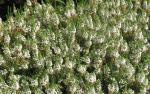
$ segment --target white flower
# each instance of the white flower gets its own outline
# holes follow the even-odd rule
[[[20,88],[19,83],[18,81],[15,81],[11,87],[12,88],[16,90],[18,90]]]
[[[4,56],[0,55],[0,65],[5,64],[3,63],[7,63],[6,62],[3,57]]]
[[[85,40],[85,46],[89,48],[90,46],[91,48],[92,42],[91,40],[87,40],[86,42]]]
[[[27,4],[28,6],[32,6],[32,4],[30,0],[27,0]]]
[[[58,25],[60,23],[58,15],[55,13],[53,13],[50,15],[51,19],[55,25]]]
[[[70,69],[72,69],[74,65],[73,62],[69,61],[68,60],[65,64],[66,67]]]
[[[30,54],[29,50],[23,50],[23,54],[25,58],[30,58]]]
[[[53,74],[54,72],[53,68],[51,67],[50,66],[47,70],[47,71],[49,74]]]
[[[3,36],[4,34],[1,30],[0,33],[0,41]]]
[[[77,86],[75,85],[70,85],[69,88],[69,90],[72,94],[75,93],[76,89],[77,91]]]
[[[3,49],[3,53],[7,56],[11,56],[11,52],[9,48],[8,47],[4,47]]]
[[[85,79],[89,82],[92,83],[96,82],[96,74],[94,73],[88,73],[85,75]]]
[[[54,53],[56,54],[60,54],[61,53],[61,49],[58,47],[53,47]]]
[[[58,94],[56,89],[53,88],[49,88],[46,90],[46,94]]]
[[[68,11],[64,14],[69,18],[76,15],[76,10],[74,8],[72,9],[66,10]]]
[[[55,64],[53,68],[57,71],[60,71],[61,70],[61,66],[58,62],[57,64]]]
[[[140,83],[144,83],[146,77],[145,76],[144,72],[140,73],[139,72],[136,76],[137,81]]]
[[[46,73],[45,76],[44,74],[41,80],[40,79],[40,84],[45,85],[49,83],[49,77]]]
[[[82,74],[84,74],[86,71],[86,66],[84,65],[79,65],[77,69],[79,73],[80,72]]]
[[[51,60],[46,60],[45,62],[45,66],[49,68],[50,66],[51,68],[53,64]]]
[[[87,56],[80,59],[87,64],[90,64],[91,61],[89,57]]]
[[[4,43],[9,44],[11,39],[9,35],[10,34],[6,34],[4,37]]]
[[[116,83],[114,84],[109,84],[108,86],[109,94],[111,94],[115,92],[117,93],[119,90],[119,88],[117,84]]]
[[[40,29],[41,24],[40,21],[37,21],[35,24],[35,32],[39,31]]]
[[[90,87],[92,88],[88,89],[86,93],[84,94],[97,94],[94,87]]]
[[[29,85],[34,86],[38,86],[38,80],[36,79],[31,79],[30,82],[31,84]]]
[[[6,75],[8,72],[5,68],[4,70],[0,70],[0,74],[2,75]]]
[[[87,16],[86,21],[87,26],[91,29],[95,28],[94,27],[92,18],[89,14],[89,16]]]

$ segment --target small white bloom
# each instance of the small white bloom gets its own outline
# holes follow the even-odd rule
[[[142,71],[142,73],[138,73],[136,76],[136,78],[139,83],[144,83],[145,79],[145,75]]]
[[[57,71],[60,71],[61,69],[61,65],[57,63],[58,64],[55,64],[53,68]]]
[[[0,65],[5,64],[3,63],[7,63],[6,62],[3,57],[4,56],[0,55]]]
[[[56,54],[60,54],[61,53],[61,49],[58,47],[53,47],[53,49],[55,53]]]
[[[88,82],[92,83],[96,82],[96,74],[94,73],[87,73],[85,77],[85,78]]]
[[[0,74],[2,75],[6,75],[8,72],[5,68],[4,70],[0,70]]]
[[[35,24],[35,32],[39,31],[41,25],[40,21],[37,21]]]
[[[73,62],[69,61],[68,60],[65,64],[66,67],[70,69],[72,69],[74,65]]]
[[[38,80],[36,79],[31,79],[30,82],[31,82],[31,86],[38,86]]]
[[[46,73],[42,78],[40,82],[42,85],[45,85],[49,83],[49,77]]]
[[[18,90],[20,88],[19,83],[18,81],[15,81],[12,86],[13,89]]]
[[[109,84],[108,86],[109,92],[110,94],[116,92],[116,94],[119,90],[119,88],[117,84]]]
[[[79,65],[77,69],[78,71],[79,72],[83,74],[86,72],[86,66],[84,65]]]
[[[9,48],[8,47],[4,47],[3,49],[3,53],[7,56],[11,56],[11,52]]]
[[[7,44],[9,44],[11,39],[9,35],[10,34],[6,34],[4,38],[4,42]]]
[[[69,88],[69,90],[72,94],[75,93],[76,89],[77,91],[77,86],[75,85],[70,85]]]
[[[32,4],[30,0],[27,0],[27,4],[28,6],[32,6]]]
[[[23,50],[23,54],[25,58],[30,58],[30,54],[29,50]]]

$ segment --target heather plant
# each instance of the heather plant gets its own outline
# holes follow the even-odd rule
[[[104,0],[57,0],[55,4],[54,4],[53,0],[47,0],[47,3],[30,2],[33,0],[27,0],[26,4],[24,7],[24,11],[15,10],[14,17],[12,14],[5,22],[0,19],[0,94],[149,94],[150,90],[150,76],[149,72],[150,62],[150,32],[149,28],[150,4],[149,0],[138,1],[130,0],[114,0],[110,1]]]

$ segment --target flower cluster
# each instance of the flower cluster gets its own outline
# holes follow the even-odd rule
[[[35,5],[32,5],[31,0],[27,0],[27,3],[23,12],[17,12],[14,17],[10,16],[6,22],[2,22],[0,18],[0,94],[148,94],[150,91],[150,73],[149,75],[150,67],[150,32],[149,28],[150,4],[149,0],[138,1],[124,0],[114,0],[110,1],[104,0],[82,0],[76,3],[72,0],[69,0],[65,3],[61,2],[56,6],[50,3],[44,3],[40,4],[35,2]]]

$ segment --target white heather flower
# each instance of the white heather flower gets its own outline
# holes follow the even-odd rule
[[[85,94],[97,94],[94,87],[90,87],[92,88],[89,88]]]
[[[58,94],[56,89],[54,88],[49,88],[46,90],[46,94]]]
[[[30,58],[30,54],[29,50],[25,49],[27,50],[23,50],[23,54],[25,58]]]
[[[7,56],[11,56],[11,52],[9,47],[4,47],[3,49],[3,53]]]
[[[148,2],[145,0],[143,2],[143,7],[146,9],[148,9]]]
[[[22,44],[17,44],[19,45],[16,45],[14,49],[16,50],[14,51],[18,50],[17,51],[21,52],[22,48]]]
[[[33,86],[38,86],[38,79],[30,79],[30,85]]]
[[[39,31],[41,25],[40,21],[37,21],[35,24],[35,32]]]
[[[45,76],[44,74],[41,80],[40,79],[40,84],[45,85],[49,83],[49,77],[46,73]]]
[[[86,23],[89,28],[92,29],[94,28],[93,23],[92,17],[89,15],[86,19]]]
[[[0,41],[3,36],[4,34],[1,30],[0,33]]]
[[[49,59],[45,61],[45,66],[49,68],[50,67],[52,67],[53,63],[52,64],[52,60],[49,60]]]
[[[114,83],[108,85],[109,94],[116,93],[119,91],[119,87],[118,87],[117,83],[112,84]]]
[[[27,0],[27,4],[28,6],[32,6],[32,4],[30,0]]]
[[[54,73],[54,71],[52,67],[50,67],[47,69],[47,73],[52,74]]]
[[[57,64],[54,64],[53,68],[55,69],[53,70],[60,71],[61,70],[61,66],[58,62]]]
[[[85,75],[85,79],[89,82],[92,83],[96,82],[96,74],[94,73],[88,73]]]
[[[90,46],[91,48],[92,42],[91,40],[87,40],[86,42],[85,40],[85,46],[89,48]]]
[[[76,10],[73,8],[68,10],[66,10],[68,11],[64,14],[69,18],[76,15]]]
[[[21,35],[19,35],[16,37],[17,39],[22,41],[25,42],[26,40],[25,36],[24,36],[20,34]]]
[[[144,72],[140,73],[139,72],[136,76],[136,80],[140,83],[144,83],[146,77],[145,76]]]
[[[54,24],[57,25],[60,23],[58,15],[56,13],[52,13],[50,16]]]
[[[0,70],[0,74],[2,75],[6,75],[8,72],[5,68],[4,70]]]
[[[73,94],[76,92],[77,88],[77,86],[75,85],[70,85],[69,87],[69,91]]]
[[[12,84],[11,88],[16,89],[14,90],[18,90],[20,88],[19,83],[20,82],[16,81]]]
[[[54,53],[56,54],[60,54],[61,53],[61,49],[58,47],[53,47]]]
[[[89,57],[87,56],[80,59],[87,64],[90,64],[91,61]]]
[[[77,71],[81,73],[82,74],[86,73],[86,66],[84,65],[80,65],[77,67]]]
[[[4,37],[4,43],[9,44],[11,39],[9,35],[10,34],[6,34]]]
[[[6,62],[3,57],[4,56],[0,55],[0,65],[5,64],[3,63],[7,63]]]
[[[69,61],[66,61],[65,66],[70,69],[72,69],[74,66],[73,62]]]

